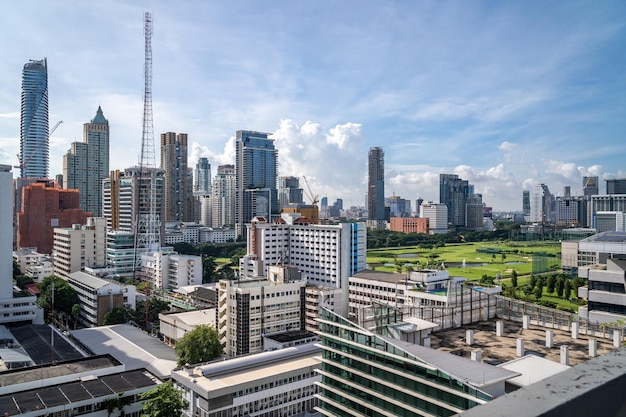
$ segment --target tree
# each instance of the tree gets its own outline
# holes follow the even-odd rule
[[[566,298],[570,298],[571,296],[572,284],[570,279],[565,279],[564,282],[563,297]]]
[[[74,304],[72,307],[71,314],[74,319],[74,330],[76,330],[80,314],[80,305],[78,304]]]
[[[148,417],[176,417],[183,416],[183,412],[189,405],[187,401],[183,399],[182,392],[175,388],[170,380],[144,393],[140,394],[140,398],[144,403],[141,409],[141,416]]]
[[[506,259],[506,255],[503,251],[501,254],[501,259],[503,264],[504,263]]]
[[[542,287],[540,286],[536,286],[533,291],[533,295],[534,295],[536,300],[538,300],[541,298],[542,294]]]
[[[13,271],[12,276],[13,274],[13,279],[17,278],[19,275],[23,275],[22,274],[19,264],[16,259],[13,259]]]
[[[25,275],[19,275],[15,277],[16,282],[16,286],[23,290],[25,289],[25,286],[34,282],[33,278],[30,277]]]
[[[216,265],[215,258],[210,256],[202,256],[202,270],[203,268],[202,277],[202,283],[209,283],[214,281],[214,278],[220,277],[216,273]]]
[[[535,287],[536,283],[536,277],[532,274],[531,273],[530,278],[529,285],[531,289]]]
[[[550,294],[554,293],[555,290],[556,280],[554,275],[550,275],[547,279],[547,292]]]
[[[175,351],[178,357],[178,365],[193,364],[210,361],[221,355],[223,350],[217,331],[214,328],[207,325],[201,325],[188,332],[176,342]]]
[[[564,278],[559,276],[556,281],[555,288],[556,286],[556,292],[557,296],[562,297],[564,290]]]
[[[513,288],[516,288],[518,284],[518,276],[517,271],[513,269],[512,272],[511,280],[511,284]]]
[[[128,316],[126,308],[117,308],[105,313],[103,321],[103,325],[110,325],[126,323],[128,320]]]
[[[40,295],[36,304],[43,308],[47,317],[50,314],[52,306],[52,283],[54,279],[54,308],[55,312],[63,312],[70,315],[74,304],[79,304],[79,300],[75,290],[63,278],[51,276],[45,278],[39,283]]]

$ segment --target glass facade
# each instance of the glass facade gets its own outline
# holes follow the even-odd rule
[[[387,416],[391,414],[405,416],[450,416],[491,400],[491,396],[467,384],[424,362],[410,353],[391,344],[381,337],[358,326],[325,309],[320,320],[323,352],[321,373],[322,377],[320,399],[322,404],[316,409],[325,416],[363,415],[368,416]]]
[[[49,163],[49,136],[48,95],[47,61],[45,57],[43,60],[32,60],[24,65],[22,79],[21,108],[20,145],[21,178],[47,178]]]

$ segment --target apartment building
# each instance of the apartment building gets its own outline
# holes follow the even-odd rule
[[[87,267],[103,267],[106,263],[106,219],[102,217],[97,218],[89,217],[85,225],[76,224],[68,228],[54,228],[54,234],[53,249],[54,271],[56,275],[67,279],[71,273],[84,270]]]
[[[263,336],[285,332],[291,330],[305,330],[305,290],[306,284],[301,275],[295,268],[279,266],[269,267],[269,277],[243,279],[239,280],[220,280],[218,287],[219,294],[218,303],[218,331],[226,354],[231,357],[264,351]]]
[[[578,269],[578,276],[587,280],[587,285],[578,288],[578,297],[588,300],[587,305],[579,307],[578,312],[580,318],[589,320],[593,322],[606,323],[621,321],[626,320],[626,295],[624,278],[626,275],[626,260],[622,259],[607,259],[605,265],[593,265],[582,267]]]

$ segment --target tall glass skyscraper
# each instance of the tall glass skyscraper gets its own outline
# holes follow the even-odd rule
[[[194,174],[193,193],[195,194],[206,195],[211,193],[211,165],[206,157],[202,157],[198,159],[195,167]]]
[[[373,220],[385,220],[384,177],[384,152],[382,148],[378,147],[372,147],[369,152],[368,157],[368,192],[367,196],[368,210],[368,219]]]
[[[278,153],[274,145],[274,140],[267,137],[271,134],[244,130],[236,132],[236,223],[236,234],[245,237],[245,224],[251,221],[255,216],[262,216],[270,220],[271,214],[279,214],[279,205],[277,189],[277,159]]]
[[[47,58],[40,60],[32,60],[24,65],[22,79],[21,108],[20,145],[21,178],[47,178],[49,166],[49,140],[48,91]]]

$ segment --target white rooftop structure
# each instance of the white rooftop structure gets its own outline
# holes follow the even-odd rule
[[[518,387],[526,386],[545,379],[571,368],[569,366],[549,360],[533,354],[529,354],[519,358],[506,362],[497,366],[520,374],[519,376],[509,379],[507,382]]]

